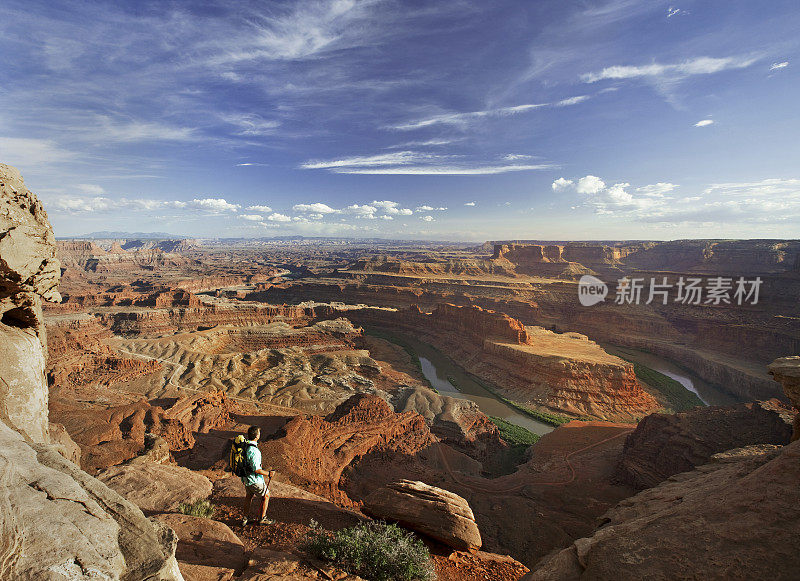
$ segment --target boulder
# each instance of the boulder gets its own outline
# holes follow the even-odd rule
[[[182,467],[155,463],[144,458],[137,458],[126,464],[109,468],[98,475],[98,479],[146,512],[150,513],[176,511],[181,503],[188,503],[208,498],[212,491],[211,481],[204,476]]]
[[[81,449],[71,438],[65,428],[62,424],[50,423],[49,428],[50,443],[56,447],[59,452],[68,460],[80,467]]]
[[[475,550],[481,547],[482,541],[473,513],[466,500],[451,492],[416,481],[403,480],[378,489],[365,498],[363,507],[365,512],[378,518],[395,521],[411,529],[429,536],[457,550]]]
[[[182,581],[174,556],[176,538],[170,529],[147,519],[138,508],[61,456],[53,446],[30,443],[0,420],[0,578],[20,580],[101,579],[133,581]]]
[[[773,376],[776,381],[780,382],[788,399],[796,410],[800,412],[800,356],[780,357],[768,366],[769,373]],[[800,413],[798,413],[794,418],[792,441],[800,440]]]
[[[154,517],[175,531],[178,537],[176,557],[180,563],[184,563],[242,571],[246,565],[245,550],[243,543],[231,530],[228,526],[215,520],[176,513],[158,515]]]

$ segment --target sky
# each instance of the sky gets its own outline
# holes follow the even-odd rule
[[[1,0],[0,15],[0,162],[16,166],[45,205],[57,236],[74,236],[96,231],[162,232],[195,237],[265,237],[290,235],[469,241],[512,239],[581,240],[711,238],[800,238],[800,8],[795,0],[578,0],[449,0],[445,2],[386,0],[315,0],[241,2]]]

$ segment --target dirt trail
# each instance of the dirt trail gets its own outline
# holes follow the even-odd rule
[[[447,458],[442,449],[441,443],[437,448],[441,460],[447,472],[458,484],[476,492],[493,493],[509,493],[518,492],[527,486],[539,485],[546,486],[554,486],[570,484],[576,479],[576,471],[570,460],[571,457],[605,443],[631,433],[634,429],[626,429],[626,430],[601,440],[569,453],[564,458],[565,462],[570,472],[570,477],[566,480],[559,481],[531,482],[524,482],[506,487],[496,486],[483,486],[465,481],[458,476],[452,469]]]

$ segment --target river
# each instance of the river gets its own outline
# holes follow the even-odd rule
[[[694,393],[707,405],[732,405],[740,401],[733,396],[724,392],[705,381],[695,374],[677,365],[669,360],[652,353],[631,348],[604,344],[602,346],[607,352],[625,359],[637,362],[663,374],[679,382],[688,390]]]
[[[539,421],[518,411],[513,407],[499,399],[480,385],[461,367],[430,345],[404,334],[401,339],[413,348],[417,352],[423,375],[440,394],[462,399],[474,401],[485,415],[501,418],[511,423],[524,428],[538,435],[543,435],[552,431],[555,427]],[[456,382],[454,386],[448,378],[452,378]]]

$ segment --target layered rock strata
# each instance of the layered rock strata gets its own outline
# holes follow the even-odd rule
[[[709,461],[713,455],[730,449],[759,444],[783,445],[790,442],[794,414],[775,400],[765,402],[757,402],[728,407],[716,407],[698,408],[672,415],[662,414],[651,414],[640,422],[635,431],[627,437],[617,473],[621,480],[638,488],[648,488],[656,485],[675,474],[688,471]]]

